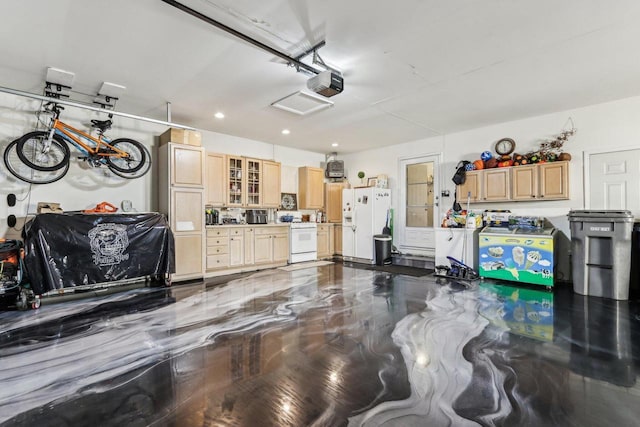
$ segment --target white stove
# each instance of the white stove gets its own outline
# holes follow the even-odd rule
[[[313,222],[301,222],[301,215],[298,211],[289,213],[293,216],[293,222],[289,222],[290,230],[290,248],[289,263],[294,263],[308,261],[313,261],[317,259],[317,224]]]

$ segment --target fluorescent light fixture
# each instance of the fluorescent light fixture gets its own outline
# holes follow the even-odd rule
[[[288,129],[283,129],[281,133],[284,135],[288,135],[290,134],[290,130]]]
[[[301,91],[298,91],[272,103],[271,106],[299,115],[306,115],[333,106],[334,103],[321,96]]]
[[[220,112],[216,112],[214,115],[215,118],[219,119],[223,119],[225,117],[224,113]]]

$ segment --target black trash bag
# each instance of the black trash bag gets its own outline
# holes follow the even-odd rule
[[[471,162],[464,160],[463,160],[458,163],[456,167],[456,171],[453,177],[452,176],[452,180],[456,185],[460,185],[465,183],[466,178],[466,165],[471,163]]]

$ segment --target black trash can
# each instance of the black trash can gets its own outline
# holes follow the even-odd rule
[[[640,293],[640,222],[634,222],[632,234],[631,254],[630,263],[631,267],[630,274],[630,292],[636,296]]]
[[[375,251],[375,259],[376,265],[382,266],[391,264],[392,262],[391,248],[392,244],[392,237],[389,235],[383,234],[374,235]]]

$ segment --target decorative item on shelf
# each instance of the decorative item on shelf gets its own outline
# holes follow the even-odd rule
[[[484,169],[484,163],[482,160],[478,159],[479,160],[475,160],[472,164],[475,170],[480,170]]]
[[[577,130],[571,117],[570,116],[566,122],[571,124],[571,129],[568,130],[564,130],[554,138],[541,143],[539,151],[541,155],[550,161],[551,155],[555,155],[556,160],[560,160],[561,154],[565,154],[563,151],[563,146],[577,131]],[[568,159],[564,155],[564,160],[571,160],[570,154]]]
[[[514,163],[512,158],[508,155],[501,155],[498,159],[498,167],[508,167],[513,166]]]
[[[361,184],[364,185],[364,181],[365,173],[363,171],[359,171],[357,174],[357,177],[361,180]]]
[[[494,148],[497,154],[502,156],[509,155],[515,150],[515,141],[510,138],[503,138],[496,142]]]
[[[371,177],[367,178],[367,187],[376,187],[378,181],[376,177]]]
[[[481,160],[485,161],[486,162],[491,159],[493,158],[493,154],[489,151],[483,151],[480,156]]]
[[[520,154],[514,153],[513,156],[513,166],[527,165],[529,162],[526,156]]]
[[[284,210],[288,210],[293,211],[297,210],[297,194],[293,193],[281,193],[281,206]]]
[[[496,168],[498,164],[498,163],[497,159],[492,157],[485,161],[484,160],[484,165],[485,169]]]
[[[473,163],[469,163],[465,165],[465,171],[472,171],[477,169],[475,164]]]

